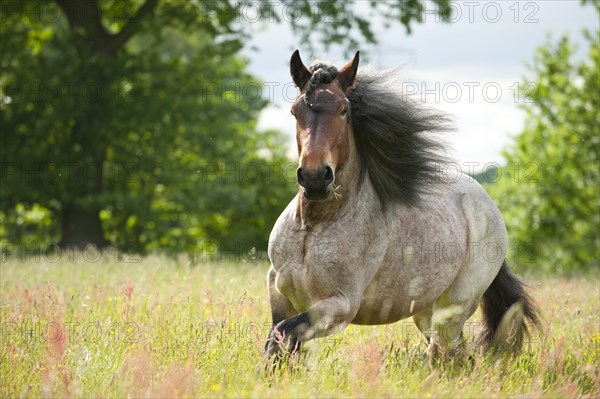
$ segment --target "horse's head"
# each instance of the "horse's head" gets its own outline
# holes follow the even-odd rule
[[[312,65],[310,70],[304,66],[297,49],[290,59],[290,67],[292,78],[300,90],[300,94],[290,110],[296,119],[296,137],[300,161],[297,176],[298,184],[303,187],[304,197],[309,200],[324,200],[332,195],[336,171],[343,166],[348,157],[349,151],[350,117],[350,105],[347,95],[354,83],[359,61],[359,51],[355,54],[354,58],[338,71],[335,67],[319,64]]]

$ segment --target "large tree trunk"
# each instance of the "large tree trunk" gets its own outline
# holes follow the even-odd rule
[[[96,208],[86,209],[73,205],[68,205],[63,210],[61,220],[62,239],[59,245],[64,248],[67,247],[77,248],[81,250],[85,249],[89,245],[94,245],[98,248],[103,248],[107,243],[104,237],[99,213],[100,209]]]
[[[89,152],[95,152],[93,159],[86,162],[82,160],[82,164],[76,163],[81,168],[77,168],[70,174],[69,183],[65,188],[71,195],[64,201],[61,216],[61,229],[62,237],[60,247],[73,247],[82,250],[89,244],[94,245],[98,248],[102,248],[108,244],[104,237],[100,214],[102,206],[97,200],[103,192],[103,167],[106,154],[104,148],[98,143],[92,144],[93,149]],[[76,123],[72,132],[75,139],[85,134],[85,123]],[[86,173],[83,169],[93,164],[95,170],[93,174]]]
[[[62,204],[61,227],[62,232],[61,247],[73,247],[82,249],[91,244],[101,248],[106,245],[99,213],[102,208],[98,201],[99,195],[103,193],[102,170],[105,161],[107,144],[102,136],[102,132],[92,126],[94,118],[105,117],[102,107],[102,100],[88,103],[89,110],[78,117],[71,133],[71,143],[79,143],[85,153],[75,161],[86,162],[91,158],[99,173],[93,180],[86,179],[77,173],[67,185],[68,194]],[[97,0],[55,0],[56,4],[62,9],[74,34],[74,43],[83,62],[80,76],[94,86],[102,88],[105,95],[110,92],[111,79],[99,65],[105,62],[114,62],[119,52],[138,29],[141,22],[151,16],[159,0],[146,0],[131,17],[119,32],[113,34],[106,30],[102,23],[102,11]],[[90,204],[83,206],[81,202],[87,203],[89,198]],[[88,59],[93,61],[87,63]]]

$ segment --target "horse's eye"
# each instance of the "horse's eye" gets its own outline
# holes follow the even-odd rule
[[[345,108],[341,111],[340,116],[344,117],[342,116],[345,116],[348,112],[348,108]]]

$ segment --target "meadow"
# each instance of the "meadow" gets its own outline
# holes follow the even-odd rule
[[[133,256],[121,258],[108,254],[98,257],[72,254],[53,258],[32,255],[3,259],[0,267],[2,324],[0,368],[1,397],[403,397],[600,397],[600,280],[597,273],[570,278],[528,276],[543,313],[543,334],[534,333],[522,353],[499,356],[473,351],[470,361],[431,364],[422,355],[425,344],[410,319],[386,326],[351,326],[341,333],[306,345],[306,353],[275,372],[265,372],[265,361],[261,356],[270,321],[265,281],[268,266],[265,261],[197,260],[192,266],[186,258],[175,260],[155,255],[144,258]],[[478,312],[464,329],[467,340],[474,340],[479,329]]]

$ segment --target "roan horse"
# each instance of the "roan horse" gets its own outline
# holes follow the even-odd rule
[[[270,235],[268,285],[273,325],[265,349],[268,356],[297,351],[301,342],[331,334],[344,328],[350,323],[368,325],[392,323],[411,316],[429,343],[428,353],[452,353],[463,346],[463,324],[481,303],[484,327],[480,341],[486,346],[519,347],[527,330],[526,320],[538,324],[538,312],[522,281],[506,265],[507,232],[499,210],[481,186],[470,177],[457,173],[454,177],[442,173],[446,159],[441,153],[442,147],[428,133],[447,129],[447,120],[442,116],[424,110],[405,96],[398,88],[394,71],[360,71],[357,76],[359,53],[338,71],[334,66],[318,62],[306,68],[297,50],[290,59],[291,76],[301,92],[290,110],[295,117],[299,163],[297,174],[299,192],[279,217]]]

